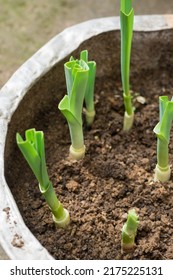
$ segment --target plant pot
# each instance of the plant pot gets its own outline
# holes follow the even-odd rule
[[[120,45],[119,18],[107,18],[88,21],[67,29],[55,37],[42,48],[17,70],[0,92],[0,222],[1,226],[0,237],[0,243],[10,259],[99,259],[166,259],[172,257],[171,232],[171,206],[172,182],[162,184],[158,182],[153,184],[153,170],[156,163],[156,140],[151,128],[158,122],[158,95],[169,94],[172,88],[171,72],[173,65],[172,47],[173,43],[173,15],[166,16],[135,16],[135,30],[133,40],[131,67],[131,83],[135,91],[140,92],[140,97],[134,94],[136,110],[135,115],[135,123],[131,133],[127,134],[122,133],[123,111],[123,103],[121,90],[120,69]],[[90,58],[97,62],[96,94],[95,98],[97,115],[91,131],[84,126],[84,134],[87,150],[85,159],[77,163],[71,162],[68,158],[68,150],[70,143],[67,124],[56,107],[66,91],[63,66],[70,56],[79,57],[80,50],[88,49]],[[71,214],[71,223],[66,230],[56,229],[51,219],[51,215],[37,188],[37,183],[16,145],[15,138],[16,131],[23,134],[25,130],[32,127],[45,132],[46,154],[48,169],[57,193],[61,201]],[[137,208],[140,221],[135,250],[128,254],[121,253],[121,229],[125,219],[125,215],[131,206]],[[45,247],[44,234],[49,240],[52,233],[56,236]],[[121,152],[122,147],[126,150],[125,161]],[[101,117],[105,112],[107,120],[104,124]],[[137,152],[141,153],[140,158],[134,158]],[[149,198],[150,191],[157,198]],[[100,185],[102,184],[106,184],[106,190]],[[53,255],[52,250],[60,252]],[[51,244],[56,240],[61,240],[57,243]],[[146,116],[150,109],[151,115]],[[30,227],[31,220],[35,222]],[[78,246],[83,249],[74,249]],[[23,202],[26,197],[28,202]],[[156,88],[159,92],[153,92]]]

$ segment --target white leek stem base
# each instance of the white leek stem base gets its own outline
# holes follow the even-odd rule
[[[129,114],[125,111],[124,115],[124,119],[123,130],[127,132],[130,130],[133,124],[134,120],[134,113],[133,111],[131,115],[127,115]]]
[[[85,110],[86,120],[88,126],[91,126],[94,120],[95,115],[95,111],[93,110],[94,111],[89,111]]]
[[[121,242],[121,250],[122,254],[124,251],[129,252],[133,250],[135,246],[135,243],[127,244],[123,244],[125,243]]]
[[[82,148],[78,149],[75,149],[71,144],[69,151],[70,156],[72,159],[79,160],[83,159],[85,155],[85,149],[86,151],[85,144]]]
[[[168,164],[167,168],[162,168],[157,164],[155,169],[154,180],[154,181],[158,181],[165,182],[169,181],[171,174],[171,170],[169,165]]]
[[[56,219],[56,218],[53,214],[53,220],[55,223],[57,227],[64,228],[69,224],[70,220],[70,216],[68,210],[64,208],[64,214],[65,214],[63,218],[61,219]]]

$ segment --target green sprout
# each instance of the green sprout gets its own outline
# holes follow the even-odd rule
[[[130,250],[134,247],[135,243],[135,239],[137,231],[138,223],[139,223],[138,218],[138,216],[135,210],[136,209],[132,209],[130,210],[129,210],[126,223],[123,226],[122,231],[122,235],[121,244],[122,250]]]
[[[80,59],[86,62],[89,68],[89,73],[87,85],[85,95],[85,103],[86,109],[85,107],[86,122],[88,126],[91,126],[94,120],[95,114],[94,97],[94,87],[95,83],[96,67],[96,62],[94,61],[88,61],[88,52],[89,51],[85,50],[80,53]]]
[[[123,127],[124,131],[129,131],[131,128],[133,124],[134,118],[134,109],[132,105],[132,98],[130,90],[129,80],[130,72],[130,66],[131,48],[133,32],[134,12],[134,11],[132,7],[132,0],[121,0],[120,11],[121,36],[121,73],[123,92],[124,104],[125,108],[124,121],[124,125]]]
[[[59,110],[60,110],[67,120],[70,132],[71,140],[70,152],[70,156],[75,159],[78,160],[83,158],[85,154],[85,148],[83,134],[83,129],[82,112],[85,95],[89,74],[89,68],[87,64],[83,59],[75,60],[71,56],[70,61],[64,64],[67,89],[67,93],[64,97],[60,102],[58,106]]]
[[[167,96],[160,96],[159,99],[159,123],[155,126],[154,131],[156,133],[157,137],[157,164],[155,170],[155,175],[154,180],[157,181],[165,182],[169,180],[171,175],[170,165],[169,164],[168,147],[170,139],[170,132],[172,124],[173,118],[173,97],[170,102]]]
[[[37,131],[34,129],[29,129],[25,131],[25,136],[26,140],[23,140],[19,133],[16,134],[16,138],[17,144],[24,157],[28,163],[39,183],[39,188],[45,199],[52,213],[55,224],[59,227],[66,227],[70,220],[69,212],[67,211],[59,201],[55,193],[55,191],[49,179],[46,166],[45,154],[44,139],[44,135],[42,131]]]

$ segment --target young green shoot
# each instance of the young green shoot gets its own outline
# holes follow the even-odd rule
[[[39,188],[47,203],[52,213],[55,224],[59,227],[66,227],[70,221],[69,213],[63,206],[59,201],[55,193],[55,191],[50,180],[49,179],[46,166],[45,154],[44,139],[44,135],[42,131],[37,131],[34,129],[30,129],[25,131],[25,136],[26,140],[24,140],[19,133],[16,134],[16,138],[17,144],[24,157],[28,163],[39,183]]]
[[[60,110],[67,120],[69,128],[71,138],[70,155],[73,159],[79,160],[83,158],[85,154],[85,148],[83,134],[83,129],[82,112],[85,95],[88,80],[89,72],[89,68],[87,64],[84,60],[80,59],[81,60],[74,60],[72,56],[70,60],[64,65],[66,81],[67,89],[67,93],[64,97],[60,102],[58,106],[59,110]]]
[[[130,76],[130,66],[131,48],[133,32],[134,12],[134,11],[132,7],[132,0],[121,0],[120,9],[120,14],[121,36],[121,75],[123,91],[124,105],[125,106],[124,123],[123,127],[124,131],[129,131],[131,128],[133,124],[134,118],[134,109],[132,103],[132,97],[131,95],[129,82]]]
[[[157,164],[155,170],[154,180],[157,181],[165,182],[169,180],[171,175],[170,165],[169,164],[168,147],[170,139],[170,132],[172,124],[173,118],[173,97],[170,102],[167,96],[160,96],[159,99],[159,123],[155,126],[154,131],[156,133],[157,137]]]
[[[127,220],[126,222],[123,226],[122,230],[122,234],[121,243],[122,251],[130,250],[133,249],[133,248],[135,244],[135,239],[137,231],[138,223],[139,223],[138,218],[138,216],[135,210],[136,209],[130,209],[127,216]]]
[[[85,50],[80,53],[80,59],[86,62],[89,68],[89,73],[87,85],[85,95],[85,106],[86,106],[85,110],[86,122],[88,126],[91,126],[94,120],[95,115],[94,96],[94,90],[96,71],[96,62],[94,61],[88,61],[88,52],[89,51]]]

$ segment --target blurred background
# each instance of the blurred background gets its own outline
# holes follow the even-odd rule
[[[49,40],[58,33],[67,27],[83,21],[99,17],[118,16],[119,14],[119,6],[120,0],[39,0],[0,0],[0,88],[4,84],[18,67],[35,52]],[[136,15],[143,14],[169,14],[173,13],[173,0],[133,0],[133,4]]]

